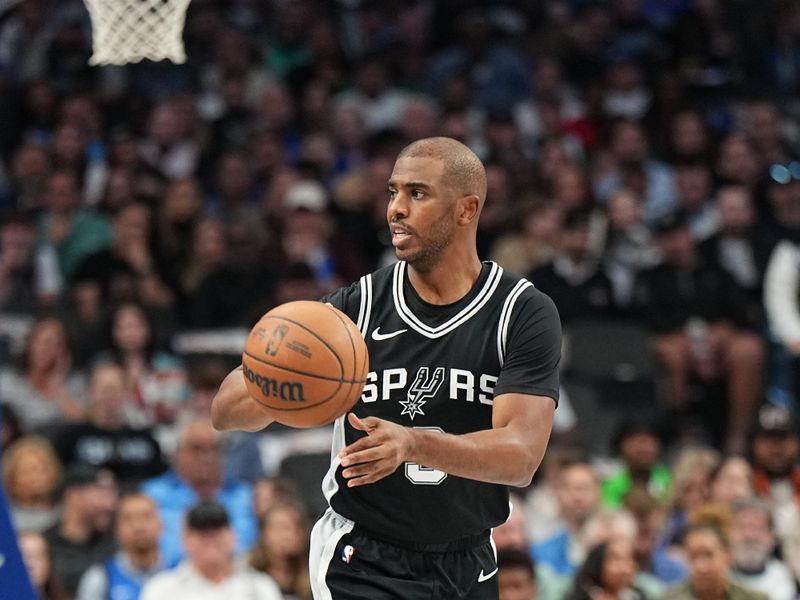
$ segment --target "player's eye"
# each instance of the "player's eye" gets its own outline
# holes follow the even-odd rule
[[[414,189],[413,191],[412,189],[411,195],[412,199],[417,200],[423,199],[424,195],[425,195],[423,191],[418,189]]]
[[[397,192],[395,189],[389,188],[388,192],[389,198],[390,200],[394,199],[397,194]]]

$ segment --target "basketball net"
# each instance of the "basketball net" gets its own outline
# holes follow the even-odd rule
[[[93,40],[93,53],[89,60],[89,65],[119,65],[139,62],[144,59],[156,61],[167,59],[175,63],[184,63],[186,59],[182,37],[187,8],[190,0],[84,0],[91,19]]]

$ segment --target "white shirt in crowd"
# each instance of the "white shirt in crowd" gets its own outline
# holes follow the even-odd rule
[[[217,583],[207,580],[188,562],[183,562],[174,570],[163,572],[156,576],[144,587],[140,600],[282,600],[282,594],[276,583],[266,575],[251,569],[236,569],[232,575],[224,581]]]

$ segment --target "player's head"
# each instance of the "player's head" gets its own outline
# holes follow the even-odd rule
[[[416,141],[404,148],[398,156],[389,183],[390,200],[387,209],[387,216],[398,258],[407,261],[420,271],[429,270],[437,261],[445,249],[455,242],[474,244],[479,214],[486,197],[486,174],[482,162],[467,146],[451,138],[435,137]]]

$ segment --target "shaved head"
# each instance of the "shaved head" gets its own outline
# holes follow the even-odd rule
[[[443,181],[461,196],[474,195],[478,197],[482,206],[485,199],[487,186],[485,169],[481,161],[475,153],[462,143],[454,139],[445,137],[432,137],[416,141],[405,147],[396,158],[434,158],[442,161],[444,165]]]

